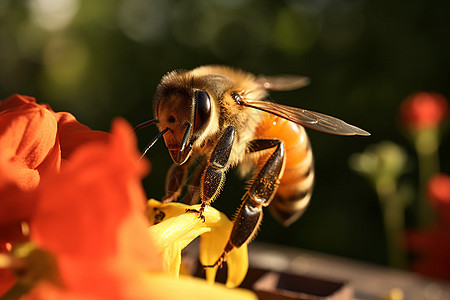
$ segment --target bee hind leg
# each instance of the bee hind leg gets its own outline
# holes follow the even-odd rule
[[[281,140],[257,139],[250,142],[249,151],[254,152],[275,148],[274,152],[270,156],[256,176],[254,178],[250,187],[244,195],[242,200],[242,204],[236,214],[230,237],[221,255],[213,265],[204,267],[211,267],[220,266],[226,259],[227,254],[234,248],[238,248],[244,244],[249,242],[256,234],[262,219],[262,208],[268,206],[273,198],[278,188],[279,182],[284,170],[285,156],[284,144]]]

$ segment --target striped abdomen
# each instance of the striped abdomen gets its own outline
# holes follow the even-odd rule
[[[304,128],[302,126],[273,115],[269,115],[263,119],[256,131],[257,138],[273,138],[282,140],[284,142],[286,151],[286,159],[284,172],[280,180],[280,184],[277,192],[270,205],[271,211],[284,225],[288,226],[298,218],[303,213],[307,206],[311,197],[313,187],[314,175],[314,168],[313,157],[310,143]]]

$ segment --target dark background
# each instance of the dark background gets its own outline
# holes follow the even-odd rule
[[[386,264],[385,240],[380,209],[376,195],[363,178],[349,169],[348,160],[352,153],[361,152],[370,144],[389,139],[403,146],[410,155],[410,170],[404,178],[414,184],[418,181],[414,150],[401,131],[398,120],[398,108],[401,101],[414,91],[435,91],[449,97],[450,47],[450,1],[311,0],[295,1],[228,0],[224,1],[129,0],[99,1],[75,0],[0,0],[0,97],[5,98],[14,93],[28,94],[51,105],[55,111],[70,111],[82,122],[94,129],[109,130],[110,123],[117,116],[122,116],[134,125],[152,118],[152,100],[156,85],[167,71],[182,68],[190,69],[203,64],[224,64],[242,68],[257,74],[301,74],[311,78],[311,85],[301,90],[271,93],[271,98],[277,102],[334,115],[371,132],[371,137],[340,137],[309,131],[315,155],[317,176],[314,195],[310,207],[301,219],[288,228],[282,227],[267,213],[257,239],[351,257],[381,264]],[[172,161],[163,143],[159,142],[150,152],[149,157],[152,162],[152,172],[144,181],[148,197],[163,197],[164,176]],[[238,206],[244,187],[233,169],[229,174],[223,193],[214,205],[231,215]],[[448,134],[440,149],[442,170],[449,174],[449,140]],[[141,149],[156,133],[156,128],[147,128],[137,134]]]

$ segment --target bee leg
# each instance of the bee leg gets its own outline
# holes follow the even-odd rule
[[[197,204],[200,200],[200,187],[201,177],[205,167],[206,161],[202,161],[198,165],[193,172],[193,173],[187,180],[187,191],[186,195],[183,199],[182,202],[186,204],[191,205]]]
[[[213,265],[208,267],[220,266],[226,259],[227,254],[234,248],[238,248],[244,244],[249,242],[256,234],[262,219],[262,208],[268,206],[273,198],[278,188],[280,179],[283,173],[285,160],[285,153],[284,144],[281,140],[257,139],[250,142],[249,148],[249,152],[255,152],[272,148],[276,148],[275,149],[253,180],[251,186],[243,196],[242,203],[235,217],[233,226],[228,243],[226,245],[222,254]]]
[[[174,201],[176,201],[181,193],[182,188],[186,180],[187,174],[188,164],[179,165],[173,164],[169,170],[166,177],[166,193],[162,200],[163,203],[168,203]]]
[[[225,172],[234,141],[235,133],[235,128],[232,126],[227,127],[217,143],[207,163],[207,165],[201,177],[201,187],[202,203],[200,208],[198,211],[194,210],[187,210],[190,211],[195,211],[199,213],[199,218],[204,220],[203,212],[206,206],[210,204],[218,195],[225,182]]]

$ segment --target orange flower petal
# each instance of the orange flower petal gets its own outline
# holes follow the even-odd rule
[[[34,98],[15,94],[6,100],[0,102],[0,142],[1,146],[0,152],[0,241],[17,242],[22,241],[27,238],[22,234],[21,222],[29,220],[35,206],[36,196],[27,192],[34,190],[39,184],[43,175],[47,173],[53,173],[59,170],[60,158],[59,144],[57,138],[57,124],[52,112],[48,110],[46,106],[37,105]]]
[[[85,143],[96,141],[107,142],[109,137],[109,133],[100,131],[95,131],[90,129],[89,127],[78,122],[75,117],[71,114],[66,112],[59,112],[55,114],[58,125],[58,134],[61,145],[61,154],[63,159],[67,159],[71,156],[75,149],[79,147]]]
[[[162,271],[161,260],[147,231],[149,225],[144,216],[145,206],[145,197],[140,182],[141,178],[148,168],[148,164],[143,160],[139,160],[139,154],[137,150],[132,129],[124,120],[116,120],[113,125],[112,134],[108,143],[90,143],[83,146],[73,153],[69,165],[59,173],[42,182],[40,198],[35,217],[31,223],[31,238],[38,246],[51,252],[56,256],[64,284],[73,291],[99,295],[101,299],[117,298],[125,287],[144,271]]]
[[[40,181],[40,172],[39,168],[48,157],[51,161],[45,162],[45,169],[48,170],[48,167],[59,168],[59,148],[56,141],[57,127],[56,119],[51,112],[32,101],[25,102],[21,97],[14,95],[3,102],[1,107],[8,109],[0,111],[0,143],[2,146],[0,152],[0,186],[8,182],[14,182],[23,190],[28,191],[36,188]],[[19,106],[13,106],[12,104],[22,104]],[[52,156],[48,154],[52,152]]]
[[[79,149],[73,156],[70,165],[60,174],[51,177],[42,184],[41,195],[35,218],[32,223],[33,227],[34,239],[46,248],[56,252],[63,252],[70,255],[99,257],[115,251],[117,246],[115,236],[120,223],[136,205],[144,212],[145,196],[140,187],[140,178],[146,168],[146,164],[142,161],[138,161],[139,153],[130,153],[130,138],[132,130],[123,129],[124,123],[120,121],[114,126],[115,133],[108,144],[100,143],[91,143]]]

